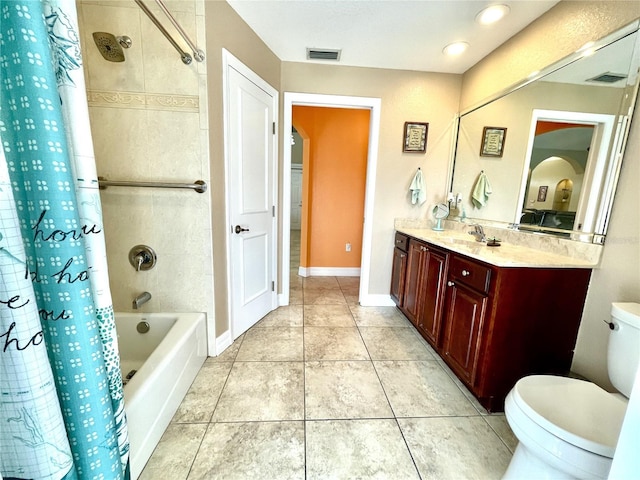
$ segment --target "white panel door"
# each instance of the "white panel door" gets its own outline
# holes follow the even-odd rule
[[[291,222],[290,229],[295,230],[301,230],[302,197],[302,169],[292,167],[291,172]]]
[[[277,298],[274,290],[275,280],[275,225],[274,210],[275,206],[274,135],[273,128],[275,116],[273,95],[267,92],[230,66],[228,71],[229,139],[229,183],[230,255],[229,260],[232,334],[235,339],[277,306]]]

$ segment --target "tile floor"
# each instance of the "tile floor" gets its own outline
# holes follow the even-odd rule
[[[408,321],[395,307],[362,307],[357,304],[359,278],[345,277],[300,278],[292,269],[291,305],[270,313],[217,358],[208,358],[142,473],[141,480],[252,479],[483,479],[500,478],[506,469],[517,443],[503,415],[488,415]]]

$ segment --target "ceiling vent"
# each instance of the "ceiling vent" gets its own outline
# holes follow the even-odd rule
[[[324,60],[339,61],[341,54],[341,49],[327,49],[307,48],[307,60]]]
[[[611,84],[627,78],[627,75],[607,72],[586,80],[590,82],[595,82],[606,83]]]

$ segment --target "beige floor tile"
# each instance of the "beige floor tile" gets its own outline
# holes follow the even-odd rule
[[[436,362],[432,361],[377,361],[373,363],[396,417],[416,417],[466,415],[476,415],[477,411],[454,383]]]
[[[305,277],[303,281],[303,285],[305,289],[312,289],[319,288],[323,289],[327,288],[334,289],[339,289],[340,286],[336,277],[334,276],[327,276],[323,277]]]
[[[188,423],[209,422],[213,413],[214,409],[226,380],[231,369],[232,363],[212,362],[206,361],[200,370],[173,418],[172,421],[176,423]]]
[[[241,345],[244,338],[244,334],[242,334],[228,347],[220,354],[215,357],[208,357],[206,362],[234,362]]]
[[[266,479],[305,479],[304,422],[250,422],[248,423],[222,423],[212,424],[206,434],[187,480],[204,480],[223,479],[227,480]]]
[[[505,472],[512,455],[496,434],[479,415],[475,417],[453,417],[397,419],[420,473],[423,479],[445,480],[474,479],[481,480],[500,479]]]
[[[518,443],[518,439],[513,433],[504,414],[498,414],[494,415],[489,415],[483,417],[502,440],[512,453],[515,451]]]
[[[299,361],[303,360],[303,330],[298,327],[267,327],[263,328],[252,328],[245,333],[245,337],[236,358],[236,361]]]
[[[271,312],[255,325],[255,327],[299,327],[303,326],[303,309],[302,305],[296,305],[282,306]]]
[[[395,421],[391,419],[320,421],[308,421],[306,429],[307,473],[308,480],[325,479],[369,479],[400,480],[419,479],[418,474]]]
[[[235,361],[213,415],[213,421],[253,421],[302,420],[304,415],[304,375],[302,362],[241,362]]]
[[[369,355],[363,342],[358,329],[355,327],[350,328],[340,327],[305,327],[304,332],[304,346],[305,360],[370,360]]]
[[[290,305],[302,305],[303,303],[303,291],[302,287],[297,287],[299,288],[291,288],[290,291],[290,296],[289,301]]]
[[[346,289],[353,289],[358,290],[360,283],[360,277],[336,277],[338,283],[340,287],[343,291]]]
[[[365,418],[392,418],[392,412],[377,375],[370,361],[330,361],[326,362],[305,362],[305,414],[307,419],[342,419]]]
[[[138,480],[156,480],[163,479],[182,480],[186,479],[203,437],[207,428],[207,424],[170,424],[167,428],[140,476]]]
[[[356,323],[360,327],[412,327],[412,325],[396,307],[365,307],[356,305],[350,307]]]
[[[371,357],[374,360],[433,360],[434,358],[426,347],[420,340],[415,330],[410,328],[370,327],[361,327],[360,332]]]
[[[344,304],[339,304],[335,305],[304,305],[304,326],[311,326],[344,327],[355,327],[356,325],[350,310],[348,306]]]
[[[318,305],[341,304],[346,305],[346,301],[342,292],[338,287],[337,289],[331,288],[317,288],[307,289],[305,286],[303,294],[304,305]]]

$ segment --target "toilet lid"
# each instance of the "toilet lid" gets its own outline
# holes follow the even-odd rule
[[[536,375],[523,378],[514,385],[514,400],[525,414],[550,433],[573,445],[600,455],[612,458],[625,414],[627,404],[626,400],[608,392],[590,382],[571,378],[541,375]]]

